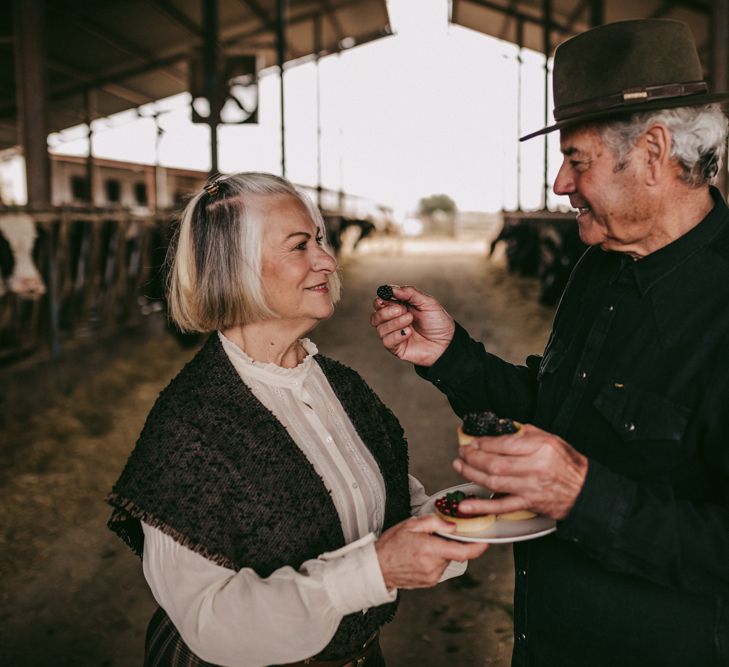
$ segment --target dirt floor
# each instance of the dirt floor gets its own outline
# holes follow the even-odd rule
[[[104,527],[109,512],[102,500],[122,468],[155,396],[192,354],[161,333],[157,338],[89,372],[86,380],[52,406],[6,424],[0,434],[0,665],[11,667],[83,666],[138,667],[141,663],[144,631],[154,604],[144,582],[139,561]],[[442,395],[417,377],[411,367],[386,354],[367,322],[375,289],[381,283],[413,284],[437,296],[472,335],[488,343],[489,350],[515,362],[544,347],[553,312],[537,305],[535,282],[508,275],[501,262],[487,259],[484,239],[430,240],[392,244],[374,240],[343,261],[344,297],[333,319],[322,324],[311,336],[322,352],[356,368],[401,419],[411,446],[411,470],[431,493],[460,481],[449,465],[456,451],[454,429],[458,423]],[[435,667],[509,664],[512,645],[512,560],[509,546],[494,546],[461,577],[428,591],[404,591],[398,617],[382,634],[389,667]]]

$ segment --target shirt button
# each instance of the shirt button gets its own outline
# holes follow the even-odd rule
[[[580,373],[580,378],[582,379],[586,379],[588,374],[586,374],[588,373],[584,371]]]
[[[615,306],[611,305],[607,307],[607,310],[610,312],[614,311],[614,307]]]
[[[359,487],[358,483],[354,482],[353,484],[352,482],[352,488],[354,489],[358,489]]]
[[[579,543],[579,538],[575,537],[573,537],[571,541],[574,543]]]
[[[625,424],[625,429],[630,432],[631,432],[635,431],[636,427],[634,423],[629,423]]]
[[[518,635],[518,639],[522,641],[525,641],[526,639],[526,635],[525,633],[521,633]]]
[[[519,575],[522,576],[526,576],[527,573],[525,569],[520,569],[518,572]]]
[[[331,443],[333,442],[333,438],[331,436],[327,436],[329,437],[326,437],[326,442]]]

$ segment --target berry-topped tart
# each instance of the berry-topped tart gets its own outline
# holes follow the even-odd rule
[[[486,411],[465,414],[463,417],[463,424],[457,429],[458,441],[460,446],[468,445],[475,437],[515,434],[522,428],[521,424],[508,418],[500,418],[492,412]]]
[[[458,532],[463,533],[479,532],[488,528],[495,522],[496,518],[494,514],[477,515],[464,513],[459,511],[459,503],[467,499],[478,498],[477,494],[469,493],[467,494],[460,490],[456,490],[449,492],[435,500],[435,506],[436,514],[445,521],[456,524]]]
[[[462,426],[457,429],[458,441],[460,446],[468,445],[474,438],[484,436],[498,436],[518,433],[523,425],[508,418],[500,418],[492,412],[487,411],[476,413],[464,414]],[[536,514],[528,510],[520,510],[497,515],[496,519],[516,521],[534,518]],[[504,497],[508,494],[494,493],[490,497],[494,499]]]

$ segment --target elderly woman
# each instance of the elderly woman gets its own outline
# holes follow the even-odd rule
[[[288,664],[327,665],[384,665],[377,638],[380,627],[394,616],[398,588],[429,587],[445,575],[451,561],[464,561],[482,554],[486,545],[457,543],[430,534],[453,528],[435,517],[410,518],[412,508],[426,498],[421,485],[408,475],[407,446],[398,420],[354,371],[322,355],[304,335],[332,314],[341,289],[334,260],[326,246],[320,212],[287,181],[271,175],[251,173],[225,177],[210,184],[189,202],[170,250],[169,315],[185,331],[213,332],[204,347],[159,396],[132,455],[108,500],[115,509],[109,524],[142,558],[144,575],[159,606],[147,632],[145,665],[183,666],[213,664],[245,667]]]

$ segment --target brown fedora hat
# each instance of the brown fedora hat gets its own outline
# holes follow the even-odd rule
[[[562,43],[555,51],[553,79],[554,115],[556,123],[520,138],[521,141],[571,125],[646,111],[684,106],[696,106],[729,99],[729,92],[709,94],[697,50],[688,26],[681,22],[663,19],[642,19],[609,23],[584,32]]]

